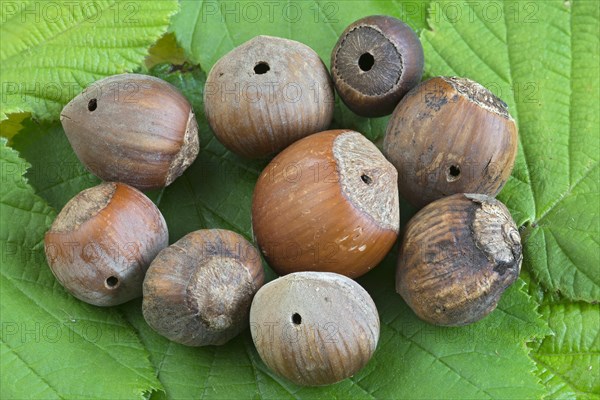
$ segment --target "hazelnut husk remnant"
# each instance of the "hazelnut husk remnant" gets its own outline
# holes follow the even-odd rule
[[[309,386],[328,385],[352,376],[367,364],[374,352],[378,343],[380,325],[377,309],[369,294],[358,284],[352,280],[339,274],[322,272],[298,272],[277,279],[265,285],[256,295],[252,303],[250,314],[250,321],[252,337],[258,352],[265,364],[276,373],[299,385]]]
[[[396,170],[383,156],[376,146],[358,132],[346,130],[331,130],[312,135],[293,144],[278,155],[262,172],[255,187],[252,205],[252,221],[255,238],[268,263],[279,275],[305,270],[336,272],[351,277],[363,275],[380,262],[396,241],[399,225],[399,207]]]
[[[248,316],[253,296],[263,283],[264,275],[259,252],[244,238],[235,232],[219,229],[206,229],[190,233],[172,245],[160,252],[149,268],[144,281],[142,310],[145,320],[155,331],[173,341],[190,346],[221,345],[227,342],[248,326]]]
[[[522,246],[518,229],[506,207],[499,201],[487,195],[473,194],[456,194],[431,203],[418,212],[408,223],[401,246],[397,269],[396,284],[397,291],[420,318],[435,325],[454,326],[465,325],[479,320],[494,310],[503,292],[518,278],[522,260]]]
[[[257,36],[223,56],[212,68],[207,78],[204,95],[206,117],[218,140],[231,151],[248,158],[258,158],[277,153],[299,139],[328,128],[333,116],[334,104],[334,89],[327,69],[317,54],[309,47],[296,41],[268,36]]]
[[[168,245],[168,232],[164,218],[156,206],[144,194],[132,187],[119,183],[104,183],[81,192],[66,204],[54,221],[44,240],[46,257],[51,270],[64,288],[76,297],[90,304],[101,306],[110,306],[120,304],[142,295],[142,284],[146,270],[158,252]]]
[[[480,84],[465,78],[449,77],[436,77],[422,83],[408,93],[398,105],[389,121],[384,140],[384,155],[398,168],[400,195],[419,208],[442,197],[457,193],[480,193],[494,196],[499,193],[511,173],[517,152],[518,136],[515,122],[509,113],[507,105]]]
[[[185,97],[172,85],[158,78],[139,74],[121,74],[102,79],[94,83],[65,106],[61,113],[60,119],[68,139],[80,161],[94,174],[104,180],[123,182],[142,190],[159,188],[167,186],[180,176],[195,159],[199,151],[198,127],[191,105]]]

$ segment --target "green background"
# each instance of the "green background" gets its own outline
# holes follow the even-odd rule
[[[599,4],[595,1],[460,1],[425,1],[4,1],[0,2],[0,131],[0,236],[1,398],[364,398],[449,399],[600,398],[600,325],[599,112]],[[203,114],[202,95],[206,73],[223,54],[259,33],[295,39],[313,47],[328,66],[331,50],[343,29],[357,18],[384,13],[404,19],[420,36],[426,57],[425,77],[448,74],[472,78],[488,87],[506,102],[519,127],[519,152],[513,173],[499,197],[509,208],[522,233],[525,254],[521,279],[505,293],[496,311],[478,323],[462,328],[439,328],[419,321],[394,290],[394,253],[359,281],[375,299],[381,318],[381,335],[376,355],[359,374],[335,385],[319,388],[300,388],[271,373],[258,357],[248,331],[221,347],[189,348],[169,342],[152,331],[142,319],[139,300],[106,310],[79,302],[63,290],[51,274],[43,254],[43,235],[60,209],[76,193],[99,182],[77,160],[58,121],[60,110],[72,97],[99,78],[128,71],[157,75],[180,88],[193,104],[200,126],[201,152],[195,163],[167,189],[148,193],[162,211],[169,226],[171,243],[192,230],[209,227],[231,228],[251,239],[250,206],[253,186],[265,162],[243,160],[224,149],[209,130]],[[379,144],[388,118],[367,119],[356,116],[337,101],[333,126],[356,129]],[[403,226],[415,211],[402,203]]]

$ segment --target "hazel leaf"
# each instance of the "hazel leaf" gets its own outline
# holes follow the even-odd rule
[[[103,77],[136,69],[147,54],[147,50],[167,29],[170,18],[179,8],[176,0],[144,1],[126,1],[106,0],[90,2],[45,2],[31,1],[3,2],[0,11],[2,45],[0,49],[0,61],[2,65],[1,84],[0,121],[5,120],[10,113],[30,112],[35,118],[47,120],[57,119],[63,106],[85,87]]]

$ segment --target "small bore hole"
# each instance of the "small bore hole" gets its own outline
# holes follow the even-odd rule
[[[91,113],[92,112],[97,109],[97,99],[93,98],[95,99],[91,99],[88,103],[88,109]]]
[[[361,70],[366,72],[367,71],[371,70],[375,62],[373,55],[367,52],[368,53],[364,53],[359,57],[358,64]]]
[[[295,312],[292,316],[292,322],[296,325],[300,325],[302,321],[300,314],[296,313]]]
[[[118,278],[114,276],[111,276],[107,278],[105,282],[107,288],[111,289],[116,288],[119,282]]]
[[[369,176],[365,174],[361,175],[361,177],[362,180],[365,184],[370,185],[372,182],[372,178]]]
[[[448,170],[447,173],[447,181],[450,182],[456,181],[460,176],[461,170],[460,172],[460,167],[456,165],[451,165]]]
[[[255,75],[256,74],[264,74],[270,70],[268,63],[264,62],[259,62],[254,68]]]

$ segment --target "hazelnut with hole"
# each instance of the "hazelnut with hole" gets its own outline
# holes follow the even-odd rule
[[[63,108],[60,119],[68,139],[79,159],[91,172],[106,181],[116,181],[125,183],[142,190],[165,187],[172,183],[195,159],[199,151],[198,127],[191,104],[173,85],[155,77],[137,74],[121,74],[99,80],[82,92]]]
[[[260,158],[279,152],[295,141],[313,133],[327,129],[333,117],[334,101],[333,86],[327,69],[317,54],[306,45],[291,40],[268,36],[257,36],[223,56],[211,69],[206,82],[204,97],[206,117],[218,140],[231,151],[248,158]]]
[[[255,296],[250,312],[251,334],[258,353],[267,366],[276,373],[299,385],[309,386],[328,385],[352,376],[367,364],[374,352],[378,343],[380,325],[377,309],[369,294],[356,282],[339,274],[323,272],[298,272],[277,279],[265,285]]]
[[[480,84],[466,78],[448,77],[436,77],[422,83],[407,94],[398,105],[388,123],[384,141],[384,154],[399,170],[399,193],[415,206],[421,207],[437,199],[456,193],[479,193],[495,196],[500,191],[510,175],[517,153],[518,136],[515,122],[509,113],[507,105]]]
[[[363,18],[351,24],[341,35],[332,53],[331,60],[332,77],[337,91],[343,101],[353,112],[366,117],[378,117],[390,114],[404,95],[420,82],[423,70],[424,60],[423,50],[418,37],[410,27],[400,20],[389,16],[376,15]]]
[[[255,238],[268,263],[279,275],[305,270],[337,272],[353,278],[363,275],[380,262],[396,241],[399,225],[399,207],[396,170],[385,158],[373,143],[358,132],[347,130],[333,130],[316,133],[293,144],[274,158],[261,174],[255,187],[252,204],[252,221]]]
[[[49,266],[60,283],[74,296],[90,304],[101,306],[109,306],[123,303],[142,295],[142,284],[146,270],[158,252],[168,245],[168,232],[164,218],[156,206],[141,192],[127,185],[119,183],[105,183],[82,191],[67,203],[55,219],[50,229],[45,236],[45,252]]]

